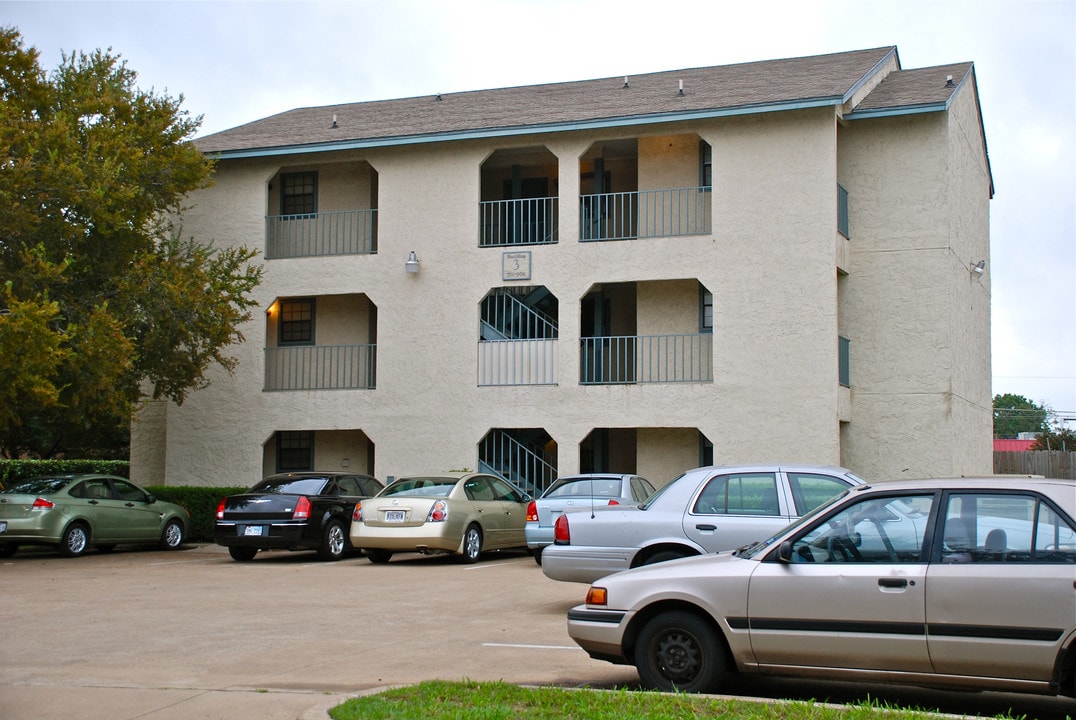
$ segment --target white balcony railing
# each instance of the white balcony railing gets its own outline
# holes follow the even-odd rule
[[[478,342],[478,386],[527,385],[551,385],[557,383],[558,340],[553,339],[540,339],[536,340],[495,340]]]

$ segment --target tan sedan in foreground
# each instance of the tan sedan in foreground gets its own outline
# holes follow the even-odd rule
[[[476,562],[484,550],[526,547],[525,527],[527,506],[532,497],[499,477],[480,473],[446,473],[398,478],[375,497],[356,503],[350,531],[351,546],[362,549],[372,563],[386,563],[397,552],[443,553],[457,554],[464,562]]]
[[[777,675],[1076,696],[1076,482],[1028,479],[961,479],[883,483],[854,487],[767,540],[741,550],[647,566],[601,578],[590,587],[586,603],[568,612],[569,635],[594,658],[635,665],[645,686],[665,690],[715,692],[738,674]]]

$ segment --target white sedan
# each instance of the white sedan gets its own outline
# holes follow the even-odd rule
[[[662,488],[641,505],[631,508],[603,507],[561,514],[554,527],[554,543],[542,551],[543,574],[555,580],[588,583],[609,574],[648,564],[736,548],[767,537],[826,500],[863,481],[845,468],[822,466],[754,465],[731,467],[711,466],[688,471]]]

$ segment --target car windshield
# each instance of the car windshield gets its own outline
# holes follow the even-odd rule
[[[546,498],[581,497],[619,497],[621,489],[621,480],[616,478],[574,478],[564,480],[553,486],[542,496]]]
[[[404,478],[393,483],[383,490],[379,495],[384,496],[402,495],[421,496],[444,497],[448,496],[459,481],[455,478],[428,478]]]
[[[770,547],[777,538],[784,535],[791,530],[804,524],[847,495],[849,491],[845,490],[829,499],[768,538],[737,549],[733,554],[745,558],[752,558]]]
[[[50,495],[58,491],[71,481],[71,478],[56,478],[40,477],[26,480],[9,488],[0,491],[4,494],[17,494]]]
[[[319,495],[327,481],[325,477],[307,477],[305,478],[268,478],[255,485],[248,492],[252,493],[273,494]]]

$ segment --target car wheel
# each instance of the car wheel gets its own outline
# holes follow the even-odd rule
[[[160,543],[163,548],[169,550],[177,550],[182,544],[185,538],[183,526],[179,520],[171,520],[165,527],[163,531]]]
[[[543,548],[540,547],[533,550],[533,556],[536,563],[539,567],[542,563],[541,559]]]
[[[371,563],[378,564],[383,564],[388,563],[392,555],[392,552],[381,549],[364,549],[364,553],[369,559]]]
[[[115,549],[116,545],[114,544],[103,544],[101,545],[96,545],[95,547],[97,551],[103,554],[111,553]]]
[[[635,651],[635,663],[643,684],[653,689],[666,692],[690,692],[713,693],[719,690],[727,665],[727,658],[723,645],[715,635],[715,631],[696,615],[681,611],[672,611],[658,615],[646,623],[639,635]]]
[[[79,523],[72,523],[64,532],[61,538],[59,549],[60,554],[66,557],[76,557],[82,555],[86,550],[89,544],[89,532],[86,526]]]
[[[480,529],[477,525],[473,524],[466,529],[463,539],[463,551],[461,557],[464,563],[476,563],[480,557],[482,548],[482,534]]]
[[[259,550],[257,548],[243,547],[229,547],[229,553],[233,560],[241,562],[245,562],[253,560]]]
[[[343,525],[339,521],[334,519],[329,521],[324,527],[322,535],[322,541],[318,551],[318,557],[323,560],[330,561],[340,560],[344,555],[346,547],[346,537]]]
[[[0,545],[0,558],[12,557],[17,551],[20,546],[16,543],[5,543]]]
[[[647,565],[670,561],[671,560],[680,559],[688,556],[686,553],[673,550],[664,550],[658,552],[647,558],[640,565]]]

